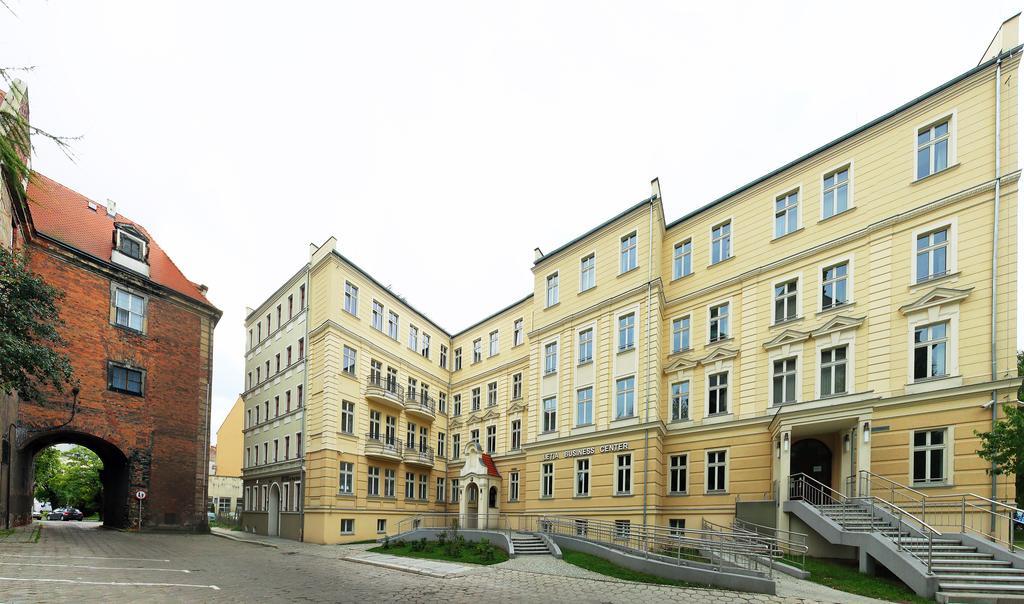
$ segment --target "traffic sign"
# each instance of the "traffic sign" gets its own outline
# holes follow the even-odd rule
[[[135,495],[136,498],[141,501],[147,497],[147,493],[143,490],[138,490]]]

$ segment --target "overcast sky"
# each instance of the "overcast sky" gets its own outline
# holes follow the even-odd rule
[[[16,15],[0,10],[0,65],[36,67],[27,75],[33,123],[56,134],[77,135],[74,163],[43,142],[34,160],[35,169],[101,202],[113,198],[122,213],[146,226],[190,279],[209,285],[209,298],[225,312],[216,332],[212,426],[215,431],[243,386],[244,307],[258,305],[308,260],[308,244],[336,235],[340,251],[453,332],[531,292],[533,247],[550,250],[648,196],[650,179],[660,177],[667,220],[674,219],[974,67],[1001,22],[1020,9],[1012,2],[747,3],[621,2],[111,2],[6,0]]]

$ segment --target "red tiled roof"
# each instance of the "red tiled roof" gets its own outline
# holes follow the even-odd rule
[[[489,454],[485,453],[481,455],[483,463],[486,466],[488,475],[500,478],[501,477],[492,458]]]
[[[119,214],[112,218],[108,217],[105,206],[94,202],[95,210],[89,208],[90,199],[35,171],[30,179],[27,191],[28,207],[35,230],[81,251],[107,262],[112,258],[114,222],[131,224],[148,238],[150,275],[149,279],[154,282],[205,304],[212,305],[200,290],[198,284],[189,281],[144,227]]]

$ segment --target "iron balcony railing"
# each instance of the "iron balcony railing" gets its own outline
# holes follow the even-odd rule
[[[406,394],[406,408],[410,408],[433,415],[435,412],[435,399],[427,394],[422,392],[418,393],[410,387]]]
[[[404,388],[398,384],[396,380],[385,376],[370,374],[367,379],[367,388],[369,393],[385,397],[401,403],[404,398]]]
[[[431,446],[421,445],[417,446],[406,446],[404,452],[403,456],[406,461],[410,461],[426,463],[433,465],[434,459],[434,452]]]
[[[366,442],[367,448],[372,452],[378,452],[391,453],[400,456],[402,455],[403,447],[401,440],[396,437],[390,437],[382,435],[378,433],[368,433],[366,436]]]

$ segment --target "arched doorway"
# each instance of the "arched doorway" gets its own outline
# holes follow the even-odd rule
[[[270,488],[268,506],[268,530],[267,534],[271,536],[279,536],[280,511],[281,495],[279,487],[277,483],[273,483]]]
[[[493,509],[498,507],[498,490],[496,486],[491,486],[489,490],[488,501],[488,507]]]
[[[96,436],[73,431],[56,431],[32,435],[20,448],[13,477],[11,508],[16,517],[30,517],[33,503],[35,472],[35,458],[43,450],[54,445],[67,444],[82,446],[96,453],[104,466],[99,473],[102,502],[100,513],[104,526],[116,528],[127,528],[130,524],[129,516],[131,476],[129,459],[117,446]]]
[[[474,529],[478,528],[478,508],[479,488],[477,484],[473,483],[469,483],[465,488],[465,498],[467,511],[464,524],[466,529]]]
[[[793,444],[790,463],[792,474],[804,474],[827,486],[832,487],[832,451],[820,440],[810,438],[797,441]]]

